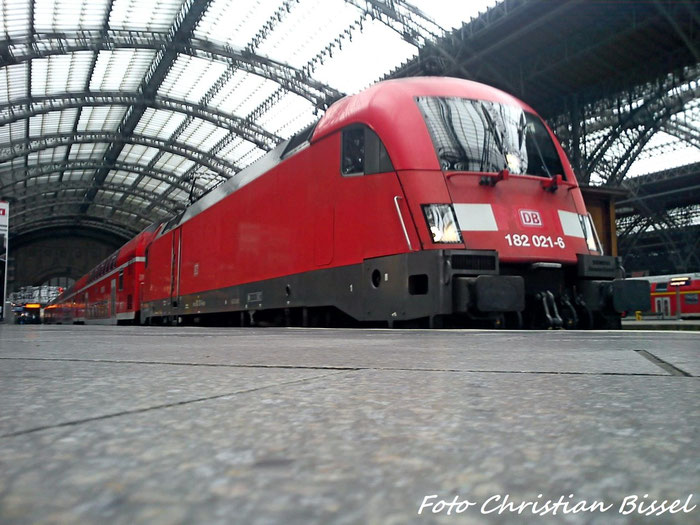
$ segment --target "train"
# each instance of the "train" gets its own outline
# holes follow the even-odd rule
[[[418,77],[384,81],[333,103],[318,121],[290,138],[170,219],[149,227],[61,295],[45,312],[48,322],[178,324],[218,322],[246,326],[254,325],[434,327],[618,328],[622,312],[649,309],[649,282],[626,279],[618,257],[604,254],[572,168],[552,131],[530,106],[499,89],[459,78]]]
[[[683,318],[687,319],[700,318],[700,273],[691,273],[655,276],[643,278],[650,282],[651,288],[651,314],[663,318]]]

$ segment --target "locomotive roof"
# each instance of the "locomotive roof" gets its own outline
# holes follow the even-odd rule
[[[355,122],[372,121],[388,117],[392,119],[392,123],[397,123],[397,113],[412,107],[414,98],[424,96],[459,97],[490,101],[517,106],[534,113],[533,109],[518,99],[499,89],[473,81],[450,77],[412,77],[384,81],[376,84],[357,94],[345,97],[332,105],[320,120],[314,132],[312,142]]]
[[[329,108],[316,126],[311,142],[317,141],[351,124],[364,123],[374,130],[384,142],[395,169],[440,169],[438,161],[422,115],[415,101],[416,97],[428,96],[441,97],[456,97],[490,101],[519,107],[535,114],[533,109],[518,99],[498,89],[477,82],[449,77],[415,77],[398,79],[381,82],[357,94],[343,98]]]

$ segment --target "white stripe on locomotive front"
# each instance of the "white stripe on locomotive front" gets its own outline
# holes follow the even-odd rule
[[[563,234],[569,236],[585,239],[585,234],[581,225],[581,217],[579,214],[562,210],[558,210],[559,217]]]
[[[498,231],[498,228],[491,204],[472,203],[470,204],[459,203],[454,205],[456,215],[459,226],[462,231]]]

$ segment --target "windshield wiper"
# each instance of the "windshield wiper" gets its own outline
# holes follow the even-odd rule
[[[548,177],[551,179],[554,178],[548,168],[543,156],[536,136],[533,130],[531,133],[534,145],[537,152],[543,168]]]
[[[484,161],[487,154],[491,151],[489,138],[492,138],[498,152],[502,156],[503,163],[500,167],[491,161],[490,155],[488,155],[489,164],[498,171],[505,169],[508,167],[506,154],[500,137],[497,132],[495,124],[482,102],[481,109],[488,127],[488,133],[485,133],[484,142],[481,158],[481,171],[484,171]]]

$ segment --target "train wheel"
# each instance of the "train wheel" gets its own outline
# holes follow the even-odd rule
[[[593,329],[595,326],[593,313],[583,301],[581,301],[576,303],[576,310],[578,317],[579,322],[577,326],[581,329]]]
[[[603,314],[597,311],[595,318],[594,328],[604,330],[617,330],[621,329],[621,317],[618,315]]]
[[[521,312],[508,312],[504,315],[505,321],[505,327],[508,329],[519,330],[523,328],[523,317]]]
[[[559,312],[563,322],[563,328],[568,329],[576,329],[578,326],[578,316],[574,307],[569,301],[564,299],[560,306]]]
[[[444,328],[444,320],[442,316],[431,316],[429,319],[429,328],[434,329],[439,329]]]

